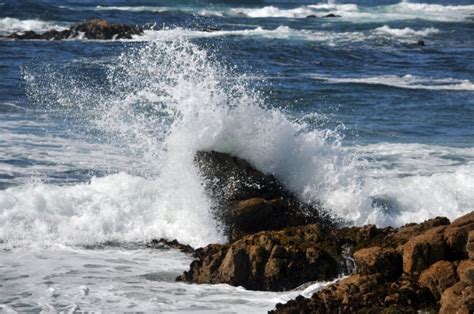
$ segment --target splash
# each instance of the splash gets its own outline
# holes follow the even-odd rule
[[[128,151],[129,165],[119,174],[95,179],[89,184],[80,184],[73,187],[25,186],[9,190],[0,204],[11,215],[7,220],[25,215],[25,207],[29,212],[48,213],[43,216],[39,213],[30,223],[24,223],[25,217],[18,219],[17,227],[21,227],[21,234],[15,233],[15,226],[3,233],[2,238],[20,240],[28,234],[42,234],[45,239],[58,238],[67,243],[88,243],[92,241],[133,241],[155,237],[165,237],[196,245],[223,240],[209,211],[213,201],[206,197],[199,174],[192,163],[197,150],[215,150],[233,154],[249,161],[262,171],[274,174],[286,186],[308,202],[318,201],[323,194],[348,180],[352,180],[351,167],[352,158],[341,150],[341,135],[335,130],[319,130],[268,105],[262,95],[250,86],[247,77],[220,62],[209,52],[184,39],[171,42],[152,42],[132,47],[106,66],[104,79],[100,81],[77,74],[76,70],[57,69],[52,66],[25,69],[25,76],[32,99],[42,103],[50,111],[59,111],[102,142],[120,147],[120,151]],[[8,203],[8,197],[19,197],[26,193],[51,195],[45,199],[28,203]],[[75,204],[64,207],[59,204]],[[61,219],[49,219],[55,215]],[[65,199],[57,200],[63,194]]]

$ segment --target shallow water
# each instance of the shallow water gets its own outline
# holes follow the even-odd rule
[[[192,161],[196,150],[219,150],[245,158],[261,170],[273,174],[306,202],[321,201],[335,216],[355,225],[397,226],[438,216],[456,217],[474,209],[474,74],[474,38],[472,34],[474,7],[470,1],[440,1],[427,3],[376,1],[314,3],[309,1],[113,1],[103,2],[21,1],[0,0],[0,34],[66,28],[78,21],[97,17],[120,23],[148,25],[143,36],[121,41],[68,40],[60,42],[0,40],[0,227],[2,280],[0,298],[3,310],[168,311],[264,312],[302,292],[304,288],[286,293],[254,292],[224,285],[191,285],[174,282],[174,278],[188,267],[191,258],[175,251],[149,250],[138,245],[154,238],[176,239],[196,247],[225,240],[209,210],[212,205]],[[341,16],[337,18],[323,18],[328,12]],[[425,46],[413,45],[423,39]]]

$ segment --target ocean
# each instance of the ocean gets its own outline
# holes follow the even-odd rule
[[[307,202],[321,202],[333,216],[348,225],[399,226],[443,215],[451,219],[474,210],[474,3],[469,0],[432,1],[428,2],[377,0],[315,2],[299,0],[161,1],[0,0],[0,35],[31,30],[41,33],[52,28],[61,30],[91,18],[101,18],[116,23],[145,26],[144,34],[129,40],[0,41],[0,308],[5,312],[106,311],[263,313],[301,293],[307,296],[327,283],[312,283],[288,292],[256,292],[226,285],[196,285],[173,281],[188,267],[193,258],[174,249],[149,249],[144,245],[153,238],[174,239],[194,247],[225,242],[225,236],[210,211],[212,205],[192,158],[197,150],[219,150],[246,159],[262,171],[275,175],[286,187]]]

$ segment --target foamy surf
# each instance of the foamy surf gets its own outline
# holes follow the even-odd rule
[[[379,85],[407,89],[413,89],[449,91],[474,91],[474,85],[471,81],[451,78],[445,78],[437,79],[439,78],[421,77],[408,74],[404,76],[387,75],[368,77],[343,77],[339,78],[316,75],[312,76],[314,79],[330,83],[345,84],[360,84]]]
[[[323,17],[329,13],[340,16],[340,20],[359,23],[391,21],[419,19],[432,21],[455,22],[460,22],[466,20],[474,11],[474,5],[459,5],[455,6],[432,4],[402,2],[394,5],[384,5],[369,7],[360,7],[354,4],[322,4],[302,6],[290,9],[284,9],[273,6],[267,6],[259,8],[233,8],[224,13],[233,16],[252,18],[306,18],[310,16]]]
[[[53,21],[45,21],[34,19],[21,20],[16,18],[6,17],[0,19],[0,34],[8,34],[16,32],[34,31],[37,32],[45,32],[52,29],[61,30],[67,29],[66,24]]]
[[[142,36],[135,36],[134,41],[165,41],[181,39],[224,37],[230,37],[234,36],[239,37],[253,38],[255,37],[260,38],[286,40],[296,40],[320,42],[325,42],[330,44],[334,44],[348,42],[362,41],[367,38],[362,32],[333,32],[323,31],[303,30],[294,29],[283,25],[273,29],[266,29],[259,27],[254,29],[236,30],[215,30],[209,31],[179,28],[168,28],[152,30],[146,30]]]

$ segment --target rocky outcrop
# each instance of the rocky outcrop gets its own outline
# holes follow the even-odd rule
[[[243,235],[265,230],[277,230],[291,226],[304,225],[317,222],[331,225],[332,221],[319,204],[307,204],[300,202],[294,194],[286,190],[282,185],[273,175],[262,173],[246,161],[228,154],[213,151],[209,152],[199,151],[195,157],[195,162],[204,180],[208,193],[215,202],[213,211],[232,242]]]
[[[6,38],[20,40],[59,40],[80,38],[98,40],[125,39],[131,39],[133,35],[139,35],[143,33],[143,29],[138,27],[129,26],[124,24],[112,24],[104,20],[98,19],[94,19],[83,23],[75,25],[66,30],[59,31],[57,30],[51,30],[41,34],[32,31],[28,31],[20,33],[14,33],[4,37]]]
[[[197,250],[195,254],[198,258],[190,266],[190,270],[181,275],[177,280],[199,283],[225,283],[254,290],[270,290],[274,291],[289,290],[309,281],[320,280],[328,280],[337,276],[341,270],[342,252],[335,237],[326,237],[331,233],[317,225],[310,225],[303,227],[294,227],[279,231],[266,231],[244,237],[237,241],[230,244],[220,245],[211,245]]]
[[[472,313],[474,309],[474,260],[469,258],[470,235],[474,229],[474,211],[446,225],[447,219],[437,218],[421,224],[411,224],[398,229],[376,229],[371,231],[372,234],[383,234],[383,241],[374,237],[363,241],[367,247],[355,251],[353,255],[356,265],[356,273],[345,278],[316,293],[309,299],[299,297],[285,304],[278,304],[274,313],[380,313],[413,312],[421,311],[447,313]]]
[[[389,227],[380,229],[372,225],[361,227],[339,228],[317,224],[287,228],[277,231],[267,231],[245,236],[232,243],[220,245],[212,245],[196,250],[196,259],[191,265],[189,271],[183,273],[177,280],[199,283],[224,283],[256,290],[269,290],[278,291],[291,289],[310,281],[333,279],[343,273],[350,273],[354,265],[359,275],[369,275],[376,274],[379,281],[383,279],[388,282],[399,280],[404,270],[405,249],[412,240],[427,238],[435,230],[445,230],[449,221],[445,218],[434,218],[423,223],[404,226],[398,229]],[[431,258],[432,252],[421,250],[417,254],[413,254],[406,260],[413,265],[429,263],[428,267],[436,260]],[[411,280],[417,283],[417,277]]]

